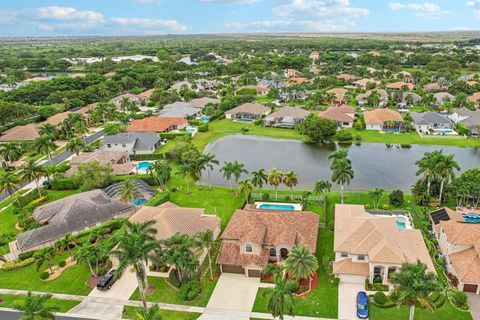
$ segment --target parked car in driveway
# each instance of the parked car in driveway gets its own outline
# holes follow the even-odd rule
[[[115,271],[117,270],[111,270],[101,278],[97,284],[97,288],[98,290],[105,291],[111,288],[115,281]]]
[[[369,317],[368,304],[368,297],[366,292],[362,291],[359,291],[357,295],[357,317],[361,319],[366,319]]]

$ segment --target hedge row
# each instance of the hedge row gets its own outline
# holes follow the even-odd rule
[[[157,184],[155,180],[151,175],[147,174],[131,174],[133,175],[121,176],[117,176],[114,178],[114,182],[122,182],[126,180],[135,178],[136,179],[140,179],[144,181],[148,184],[152,186],[156,186]]]
[[[131,155],[130,157],[131,159],[136,161],[149,160],[163,160],[167,159],[167,154],[165,153],[159,153],[157,154],[141,154]]]
[[[155,207],[160,205],[170,200],[170,194],[167,190],[166,192],[162,192],[157,194],[145,203],[145,206],[150,206]]]
[[[35,262],[35,258],[32,257],[24,260],[19,260],[11,262],[6,262],[2,265],[2,269],[5,270],[11,270],[24,267],[29,265]]]
[[[191,135],[191,133],[186,131],[183,131],[179,132],[166,132],[160,133],[160,137],[162,138],[171,139],[175,139],[173,138],[189,135]]]
[[[74,178],[60,178],[54,179],[51,183],[51,188],[54,190],[76,190],[80,187]],[[148,184],[153,186],[156,185],[156,181],[148,174],[131,174],[133,175],[119,176],[114,177],[114,182],[121,182],[133,178],[144,180]]]

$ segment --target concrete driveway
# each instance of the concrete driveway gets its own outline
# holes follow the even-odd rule
[[[468,302],[470,309],[471,314],[473,318],[473,320],[480,320],[480,295],[475,294],[471,293],[467,293],[468,298]]]
[[[132,273],[131,268],[127,268],[122,277],[117,280],[113,285],[111,289],[105,291],[101,291],[95,288],[90,292],[89,297],[112,298],[119,299],[128,300],[137,288],[137,283],[136,276],[134,270]]]
[[[364,283],[348,283],[342,282],[339,284],[338,297],[338,316],[339,320],[357,320],[358,318],[356,315],[356,296],[359,291],[365,291]]]

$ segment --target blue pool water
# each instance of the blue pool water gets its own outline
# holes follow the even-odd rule
[[[144,171],[148,170],[148,168],[153,164],[150,162],[141,162],[137,164],[137,169],[140,170],[144,170]]]
[[[131,203],[136,206],[141,206],[147,202],[148,201],[144,198],[138,198],[136,199]]]
[[[186,128],[185,130],[188,132],[192,133],[196,131],[196,129],[192,128]]]
[[[251,123],[254,121],[251,119],[235,119],[236,122]]]
[[[202,116],[200,119],[201,123],[202,122],[208,123],[210,121],[210,117],[208,116]]]
[[[401,217],[397,217],[396,220],[396,225],[398,229],[405,229],[406,227],[406,223],[405,218]]]
[[[292,205],[273,204],[272,204],[262,204],[257,208],[261,209],[274,210],[293,211],[295,210],[295,207]]]
[[[480,214],[474,213],[470,213],[463,216],[465,222],[472,223],[480,223]]]
[[[434,132],[438,134],[455,134],[456,132],[454,130],[450,129],[435,129]]]

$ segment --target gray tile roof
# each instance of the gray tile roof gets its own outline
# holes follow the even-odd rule
[[[131,132],[127,133],[121,133],[111,136],[104,136],[104,144],[112,144],[133,143],[134,141],[135,145],[134,148],[140,147],[149,149],[154,147],[160,140],[160,136],[156,133],[142,132]]]
[[[116,215],[133,210],[133,205],[122,202],[112,200],[101,190],[98,189],[73,195],[39,207],[35,209],[32,216],[38,222],[45,225],[35,229],[17,235],[17,242],[20,250],[24,251],[29,249],[60,238],[65,235],[77,231],[81,231],[88,227],[113,219]]]
[[[186,118],[197,114],[201,111],[197,108],[195,108],[188,103],[184,102],[176,102],[171,104],[165,105],[163,109],[158,112],[159,117],[178,118]]]
[[[449,119],[447,117],[435,112],[429,112],[423,112],[422,113],[416,112],[411,112],[411,115],[413,119],[415,124],[453,124],[453,122]]]

